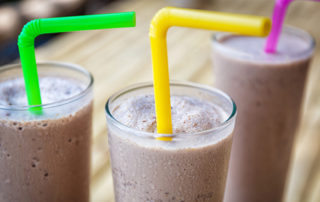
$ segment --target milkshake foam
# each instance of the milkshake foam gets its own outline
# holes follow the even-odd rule
[[[177,134],[182,133],[193,133],[208,130],[217,126],[227,119],[227,114],[223,110],[208,102],[186,96],[172,96],[171,99],[172,110],[171,108],[173,133]],[[142,95],[140,96],[130,98],[123,102],[114,109],[113,113],[116,119],[129,127],[146,132],[156,133],[157,129],[155,110],[154,95]]]
[[[76,95],[83,91],[85,89],[85,85],[76,80],[66,78],[51,76],[44,77],[39,77],[39,83],[41,92],[42,104],[48,104],[67,99]],[[6,106],[9,105],[26,106],[28,105],[25,90],[25,84],[23,78],[16,78],[5,81],[2,81],[0,87],[0,105]]]
[[[308,58],[313,51],[309,49],[313,42],[314,41],[310,41],[308,34],[303,32],[299,35],[295,34],[293,30],[287,28],[286,32],[282,33],[279,40],[276,53],[272,54],[264,52],[264,47],[266,42],[266,38],[258,37],[235,35],[226,35],[220,38],[218,37],[219,43],[214,43],[214,49],[219,51],[221,53],[242,61],[247,60],[261,64],[284,63],[297,61]]]

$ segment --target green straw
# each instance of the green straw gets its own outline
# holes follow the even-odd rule
[[[135,12],[125,12],[123,13],[102,14],[68,17],[64,17],[41,19],[36,19],[29,22],[24,26],[18,38],[18,44],[25,85],[28,102],[30,107],[29,110],[36,113],[41,113],[41,106],[37,106],[42,104],[37,69],[35,54],[34,41],[36,37],[42,34],[55,33],[102,29],[133,27],[135,26]]]

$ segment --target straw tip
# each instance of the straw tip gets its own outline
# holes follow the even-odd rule
[[[29,110],[32,114],[38,115],[42,115],[43,114],[42,107],[41,106],[37,106],[35,107],[30,107]]]
[[[132,12],[132,26],[135,27],[136,25],[136,12],[132,11],[131,14]]]
[[[261,36],[268,36],[268,35],[270,32],[272,24],[270,19],[268,18],[263,18],[262,23]]]
[[[136,25],[136,12],[134,11],[128,11],[130,12],[116,13],[120,16],[124,18],[121,19],[126,21],[124,22],[126,22],[128,27],[135,27]]]
[[[160,137],[158,137],[155,139],[162,141],[172,141],[172,137],[164,136]]]
[[[266,53],[271,54],[275,53],[276,52],[274,48],[272,47],[266,46],[264,50]]]

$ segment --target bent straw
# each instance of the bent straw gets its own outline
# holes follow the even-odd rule
[[[33,107],[32,106],[42,104],[38,78],[35,54],[34,41],[36,37],[42,34],[55,33],[79,31],[88,30],[133,27],[135,26],[135,12],[123,12],[125,13],[102,14],[81,16],[40,19],[33,20],[27,23],[23,28],[18,38],[18,44],[21,62],[25,83],[26,92],[30,111],[38,113],[41,113],[41,106]]]
[[[277,48],[277,46],[282,28],[287,9],[292,1],[294,0],[276,0],[273,12],[272,21],[272,27],[269,35],[266,41],[265,47],[264,51],[267,53],[275,53]],[[313,1],[320,2],[320,0],[310,0]]]
[[[167,30],[172,26],[176,26],[187,27],[236,33],[245,35],[262,36],[266,36],[270,29],[271,24],[268,18],[255,16],[231,14],[225,13],[204,11],[191,9],[186,9],[167,7],[158,11],[152,20],[149,34],[151,45],[152,63],[153,67],[154,89],[156,111],[157,129],[158,134],[172,134],[171,110],[170,97],[169,76],[168,69],[167,46],[166,38]],[[173,140],[172,137],[165,136],[159,137],[156,139],[167,141]]]

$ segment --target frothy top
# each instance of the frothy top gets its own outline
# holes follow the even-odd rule
[[[227,51],[227,55],[240,58],[252,60],[259,60],[259,62],[282,62],[293,61],[303,59],[309,57],[313,51],[313,42],[311,37],[305,32],[301,30],[286,27],[282,33],[279,40],[276,53],[273,54],[265,53],[264,48],[266,42],[266,38],[245,36],[235,35],[229,35],[218,39],[218,43],[214,42],[214,48],[216,48],[220,51]]]
[[[186,96],[171,96],[171,106],[173,133],[177,134],[180,133],[190,133],[208,130],[217,126],[227,119],[227,114],[217,106],[203,100]],[[139,95],[141,96],[132,97],[125,100],[115,107],[112,111],[113,116],[120,122],[129,127],[142,131],[156,133],[157,129],[154,99],[153,95]]]
[[[75,80],[72,80],[67,78],[50,76],[40,77],[39,81],[41,92],[42,104],[48,104],[67,99],[76,95],[80,93],[84,90],[85,87],[86,86]],[[0,82],[0,105],[5,106],[10,106],[14,105],[19,106],[27,106],[28,104],[26,95],[25,91],[25,87],[23,78],[18,78],[14,79],[8,80]]]

